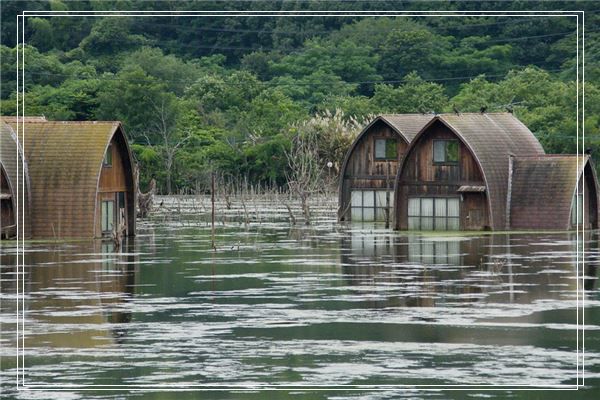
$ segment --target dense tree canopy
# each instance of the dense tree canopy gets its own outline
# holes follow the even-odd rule
[[[16,46],[16,14],[21,10],[265,10],[365,10],[398,9],[397,2],[328,2],[284,1],[237,2],[144,2],[128,0],[50,1],[17,1],[2,3],[0,107],[3,115],[16,113],[17,53],[25,74],[25,113],[63,120],[122,120],[141,168],[142,186],[155,177],[162,192],[202,190],[212,170],[228,178],[259,184],[283,185],[289,167],[285,157],[298,133],[317,135],[321,162],[339,164],[352,133],[371,116],[380,113],[479,111],[482,106],[489,111],[511,110],[536,134],[548,152],[575,152],[577,143],[576,22],[572,17],[527,16],[519,17],[362,17],[340,16],[290,17],[233,16],[213,17],[164,16],[64,17],[31,16],[25,21],[25,48]],[[585,117],[586,143],[579,143],[600,153],[598,134],[600,119],[600,37],[593,27],[599,22],[593,2],[486,2],[486,10],[525,9],[586,9],[586,50]],[[408,10],[476,10],[476,2],[406,2]]]

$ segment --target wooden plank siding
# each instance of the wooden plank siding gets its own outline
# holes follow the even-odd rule
[[[132,200],[129,206],[134,207],[135,191],[133,177],[133,162],[120,122],[25,121],[21,139],[28,167],[31,186],[31,222],[32,238],[88,238],[97,237],[96,226],[100,223],[96,218],[97,197],[104,154],[109,142],[115,137],[118,143],[116,147],[121,147],[120,154],[126,155],[126,167],[128,197]],[[130,222],[130,233],[134,235],[135,221]]]

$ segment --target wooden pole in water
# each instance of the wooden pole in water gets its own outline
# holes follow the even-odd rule
[[[211,242],[213,250],[216,250],[215,241],[215,174],[216,173],[212,172],[211,177],[211,208],[212,206],[211,213]]]

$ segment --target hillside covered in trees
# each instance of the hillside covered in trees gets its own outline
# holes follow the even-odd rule
[[[549,153],[574,153],[576,149],[577,120],[576,115],[577,25],[574,17],[549,16],[493,17],[362,17],[338,16],[294,17],[188,17],[174,16],[74,16],[28,17],[25,29],[25,113],[57,120],[122,120],[142,171],[142,187],[155,177],[162,193],[203,191],[211,171],[233,180],[265,185],[283,185],[291,169],[286,157],[296,135],[313,135],[321,164],[331,161],[336,171],[353,136],[369,116],[382,113],[477,111],[513,111],[536,135]],[[592,2],[465,2],[317,1],[213,2],[63,1],[2,2],[1,59],[1,114],[16,114],[17,38],[16,14],[22,10],[364,10],[468,10],[578,9],[586,11],[585,125],[586,142],[598,164],[600,113],[600,31],[599,5]]]

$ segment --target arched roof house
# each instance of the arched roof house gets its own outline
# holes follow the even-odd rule
[[[544,150],[530,130],[510,113],[462,113],[438,115],[417,134],[408,148],[398,170],[395,189],[396,218],[395,229],[442,230],[453,230],[486,229],[501,230],[507,228],[507,197],[509,189],[509,156],[544,156]]]
[[[19,126],[23,154],[27,164],[30,183],[30,227],[33,238],[87,238],[100,237],[122,229],[128,235],[135,235],[135,187],[133,158],[120,122],[89,122],[51,121],[26,119]],[[17,130],[16,122],[8,121],[13,130]]]
[[[18,233],[19,239],[28,239],[31,235],[30,222],[29,218],[31,206],[30,199],[30,184],[28,168],[23,156],[23,150],[15,132],[10,125],[6,124],[4,120],[0,120],[0,153],[1,175],[1,185],[2,189],[0,193],[2,213],[2,219],[0,223],[2,227],[2,237],[7,238],[16,237]]]
[[[338,219],[360,221],[389,220],[393,206],[393,187],[399,161],[402,157],[408,145],[421,128],[434,117],[430,114],[388,114],[379,116],[369,123],[357,137],[346,154],[340,174]]]
[[[588,155],[543,155],[545,156],[516,157],[511,160],[511,174],[509,181],[511,192],[509,207],[508,223],[511,229],[530,229],[563,230],[579,227],[587,229],[598,229],[598,181],[592,161]]]

